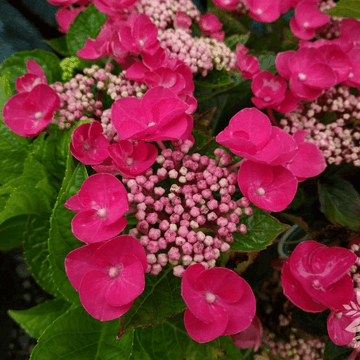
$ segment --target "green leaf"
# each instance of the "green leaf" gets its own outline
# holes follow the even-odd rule
[[[34,50],[17,52],[12,55],[8,58],[4,60],[0,66],[0,76],[7,72],[9,73],[9,82],[12,96],[16,93],[15,86],[15,82],[18,77],[24,75],[27,71],[26,64],[27,60],[31,59],[37,62],[41,66],[45,73],[48,83],[51,84],[57,81],[61,81],[61,70],[59,65],[60,61],[58,57],[53,53],[40,49],[36,49]]]
[[[235,346],[230,336],[221,336],[219,339],[224,356],[219,357],[222,360],[234,360],[232,359],[241,360],[248,360],[253,359],[253,348],[245,349],[240,350],[240,349]]]
[[[49,300],[41,304],[27,310],[9,310],[8,312],[12,319],[16,321],[20,326],[24,328],[27,333],[31,336],[35,338],[39,338],[46,328],[50,325],[61,315],[69,309],[70,303],[60,299],[56,299],[52,300]]]
[[[341,360],[348,359],[353,350],[354,349],[349,348],[345,346],[338,346],[334,344],[330,339],[326,344],[325,349],[325,360]]]
[[[31,216],[27,221],[23,237],[24,243],[24,256],[30,271],[38,284],[45,290],[51,294],[59,296],[56,285],[53,281],[51,274],[50,262],[48,258],[49,252],[48,247],[48,243],[50,224],[50,219],[38,216]]]
[[[275,64],[276,57],[274,54],[270,53],[265,53],[267,54],[262,54],[258,57],[260,68],[263,71],[267,70],[274,74],[277,72]]]
[[[10,72],[7,70],[0,75],[0,114],[2,114],[2,111],[4,106],[6,102],[11,96],[12,94],[11,95],[10,81],[9,83]]]
[[[145,285],[145,289],[141,295],[137,298],[135,300],[130,310],[123,315],[121,319],[122,327],[123,330],[133,327],[154,325],[161,322],[168,317],[173,316],[187,308],[182,298],[180,290],[181,286],[181,279],[173,275],[172,267],[169,267],[165,269],[157,276],[146,274]]]
[[[69,52],[72,56],[76,55],[77,51],[84,47],[85,43],[88,38],[95,39],[100,31],[107,17],[108,16],[98,11],[96,7],[92,3],[84,12],[80,12],[73,23],[70,26],[70,28],[66,35],[66,39],[67,47]]]
[[[4,185],[4,184],[13,179],[17,179],[23,172],[24,165],[24,161],[27,156],[29,140],[14,133],[3,123],[0,123],[0,169],[1,167],[0,176],[0,184]]]
[[[71,230],[71,220],[75,214],[64,207],[64,203],[72,196],[76,194],[87,177],[87,172],[84,164],[79,163],[75,170],[71,154],[69,154],[65,176],[55,205],[51,216],[48,246],[50,254],[49,259],[51,265],[53,282],[57,285],[58,291],[63,295],[66,300],[79,304],[79,298],[78,294],[69,281],[66,274],[64,264],[64,260],[67,254],[74,249],[84,245],[84,244],[75,238]]]
[[[212,8],[208,10],[208,12],[217,16],[219,20],[223,25],[222,30],[223,31],[229,36],[236,34],[244,34],[248,32],[248,30],[234,15],[233,17],[233,13],[227,11],[219,8],[220,7],[212,7]]]
[[[82,307],[77,308],[72,308],[55,320],[45,331],[41,336],[31,355],[30,360],[57,360],[55,359],[68,360],[129,360],[132,351],[134,332],[132,330],[128,332],[119,340],[115,339],[120,321],[116,319],[112,321],[101,322],[91,317]]]
[[[337,5],[325,12],[332,16],[350,18],[360,19],[360,4],[358,0],[341,0],[335,4]]]
[[[214,359],[214,347],[218,344],[218,340],[203,344],[198,343],[191,339],[184,326],[184,315],[181,313],[174,317],[166,320],[157,326],[145,328],[146,329],[138,328],[135,331],[135,343],[139,348],[135,349],[139,352],[145,352],[147,355],[139,359],[143,360],[181,360],[185,358],[193,360],[210,360]],[[138,358],[134,356],[133,360],[138,360]]]
[[[0,198],[2,203],[0,215],[0,224],[13,217],[26,214],[41,215],[47,213],[51,213],[51,210],[56,198],[55,182],[48,175],[44,166],[33,157],[30,155],[25,159],[23,172],[21,176],[7,183],[4,186],[0,187]]]
[[[275,238],[289,227],[287,225],[281,223],[267,212],[254,206],[253,209],[253,215],[249,216],[245,215],[245,214],[239,217],[239,224],[245,224],[247,227],[247,232],[243,234],[237,232],[233,233],[234,241],[231,245],[231,250],[246,252],[262,250],[272,243]]]
[[[43,41],[58,53],[64,57],[69,56],[69,52],[67,46],[66,40],[66,36],[65,35],[57,38],[46,40],[45,38]]]
[[[299,327],[308,333],[318,335],[320,336],[328,334],[327,327],[327,317],[331,314],[329,309],[325,311],[318,313],[310,313],[303,311],[299,308],[296,307],[294,311],[294,317]]]
[[[247,40],[249,39],[249,35],[245,34],[246,35],[238,35],[236,34],[226,38],[224,42],[227,46],[229,48],[235,53],[236,47],[239,43],[246,44]]]
[[[4,223],[0,225],[0,236],[1,240],[0,247],[0,251],[4,251],[9,250],[22,244],[23,240],[23,235],[29,216],[27,215],[22,215],[7,219]]]
[[[347,226],[355,231],[359,231],[360,217],[360,196],[351,183],[346,180],[335,177],[326,178],[327,183],[318,183],[319,197],[321,205],[321,210],[332,223],[338,223],[342,225]]]
[[[230,76],[227,71],[223,70],[219,71],[217,70],[211,70],[206,77],[204,77],[200,76],[195,79],[194,80],[194,85],[209,89],[214,89],[219,88],[233,84]]]

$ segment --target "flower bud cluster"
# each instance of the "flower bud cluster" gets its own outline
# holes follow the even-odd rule
[[[148,265],[147,271],[157,275],[168,262],[174,266],[174,275],[181,277],[186,267],[194,263],[202,263],[206,269],[214,267],[215,263],[221,252],[229,251],[230,243],[234,241],[232,233],[239,232],[243,234],[247,232],[246,225],[240,223],[239,218],[243,214],[252,215],[252,210],[247,199],[233,200],[232,196],[235,192],[237,179],[236,172],[229,172],[226,166],[232,162],[232,157],[219,148],[215,150],[216,159],[211,159],[207,156],[196,153],[187,156],[191,141],[179,142],[175,150],[164,149],[158,157],[157,162],[159,166],[155,174],[151,167],[145,174],[132,179],[122,178],[129,190],[128,196],[130,204],[136,209],[137,226],[129,231],[131,235],[136,236],[147,251]],[[163,182],[164,179],[170,180],[171,184]]]
[[[87,119],[102,120],[104,131],[104,135],[108,134],[107,138],[111,138],[116,134],[108,128],[109,119],[108,113],[103,115],[103,108],[102,97],[105,91],[114,100],[125,97],[134,96],[141,98],[147,89],[146,85],[140,84],[136,82],[125,78],[125,71],[121,72],[118,76],[111,74],[112,65],[107,65],[105,69],[101,69],[98,65],[94,65],[90,68],[84,68],[84,74],[78,74],[65,83],[57,82],[51,85],[60,98],[61,104],[59,111],[59,116],[52,121],[62,129],[69,128],[77,121]],[[94,90],[97,95],[94,97]]]
[[[293,134],[300,129],[307,130],[310,134],[307,141],[315,144],[320,149],[328,164],[352,163],[356,166],[360,166],[360,96],[356,96],[350,93],[350,88],[344,85],[337,87],[333,87],[327,90],[317,99],[311,103],[303,103],[303,108],[294,110],[293,112],[283,114],[284,118],[280,122],[280,126],[288,133]],[[328,124],[323,124],[323,119],[332,115],[335,120]]]
[[[331,16],[329,22],[316,30],[316,33],[325,38],[331,40],[329,39],[334,39],[339,37],[340,35],[340,28],[343,18],[334,16]],[[326,13],[326,11],[336,6],[336,3],[332,0],[324,0],[319,2],[318,2],[317,6],[321,12]]]
[[[279,341],[275,341],[275,334],[268,331],[264,331],[264,339],[268,346],[271,356],[275,359],[300,360],[308,360],[323,359],[325,346],[325,343],[317,339],[306,339],[298,338],[293,334],[290,335],[289,341],[285,343]]]
[[[214,68],[218,70],[224,69],[229,71],[235,67],[236,61],[236,56],[225,44],[214,39],[202,37],[198,38],[194,38],[185,30],[181,28],[174,29],[170,28],[159,32],[159,38],[162,47],[168,50],[170,58],[176,58],[185,62],[191,69],[193,73],[199,72],[204,76],[206,76],[207,72]]]
[[[143,13],[148,16],[155,25],[160,29],[164,29],[172,25],[175,19],[177,11],[181,11],[191,18],[193,20],[198,21],[200,18],[200,12],[192,2],[191,0],[142,0],[135,5],[135,7],[139,13]]]

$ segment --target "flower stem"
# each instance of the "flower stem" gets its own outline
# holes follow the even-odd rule
[[[237,168],[241,166],[240,165],[244,162],[245,159],[243,159],[238,162],[227,168],[229,170],[227,171],[232,171],[232,170]]]
[[[276,119],[275,118],[275,117],[271,108],[267,108],[267,112],[272,124],[275,126],[279,126],[279,125]]]
[[[347,359],[350,360],[355,360],[360,351],[360,349],[354,349],[349,358]]]
[[[166,148],[162,141],[158,141],[156,142],[158,146],[159,146],[161,150],[165,150]]]

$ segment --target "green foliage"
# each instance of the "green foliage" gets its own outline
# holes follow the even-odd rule
[[[11,96],[11,91],[10,84],[9,80],[10,74],[9,70],[5,70],[0,76],[0,114],[2,114],[2,110],[6,102]]]
[[[122,329],[125,330],[131,327],[155,325],[156,324],[171,316],[173,316],[187,308],[180,293],[181,279],[173,275],[172,268],[168,267],[161,272],[157,277],[150,274],[146,274],[145,289],[141,295],[135,299],[133,304],[129,311],[124,314],[121,319],[122,325]]]
[[[69,81],[74,75],[74,70],[79,68],[80,70],[81,66],[81,59],[76,56],[71,56],[73,57],[68,57],[64,59],[60,62],[60,66],[62,70],[62,80],[65,81]]]
[[[0,236],[1,240],[0,247],[0,251],[9,250],[13,248],[21,245],[23,241],[23,234],[28,221],[29,217],[28,215],[22,215],[7,219],[4,223],[0,225]]]
[[[274,54],[270,53],[263,53],[258,57],[260,69],[263,71],[267,70],[274,74],[277,72],[275,64],[276,57]]]
[[[24,328],[29,335],[35,338],[39,338],[46,328],[52,324],[56,319],[70,308],[70,303],[60,299],[55,299],[53,300],[49,300],[41,304],[27,310],[9,310],[8,313],[20,326]]]
[[[227,11],[215,6],[210,9],[208,9],[208,12],[217,16],[219,20],[223,25],[222,30],[223,31],[227,34],[227,36],[235,35],[244,34],[248,32],[247,28],[239,21],[239,19],[234,16],[233,13]]]
[[[236,49],[236,46],[240,43],[244,44],[245,45],[249,38],[249,35],[247,34],[243,35],[239,35],[235,34],[226,38],[225,41],[224,41],[228,48],[229,47],[234,53]]]
[[[234,241],[231,245],[231,250],[236,251],[242,251],[244,252],[262,250],[272,243],[275,238],[288,228],[288,225],[283,224],[269,214],[269,213],[254,206],[253,209],[253,215],[249,216],[243,215],[239,217],[239,224],[245,224],[247,227],[247,232],[243,234],[237,232],[233,233]]]
[[[341,360],[348,359],[353,350],[354,349],[349,348],[345,346],[338,346],[334,344],[330,339],[326,344],[325,349],[325,356],[324,360]]]
[[[50,229],[48,246],[49,250],[49,260],[51,265],[53,282],[57,285],[58,290],[63,296],[67,300],[71,302],[79,303],[79,298],[78,294],[69,281],[66,274],[64,264],[64,260],[67,254],[74,249],[83,245],[83,243],[76,239],[72,233],[71,228],[71,220],[75,214],[64,207],[64,203],[72,196],[76,194],[87,177],[87,172],[85,166],[81,163],[75,168],[71,154],[69,154],[65,176],[55,205],[53,209],[50,224]]]
[[[59,65],[60,61],[58,57],[53,53],[40,49],[36,49],[34,50],[17,52],[12,55],[8,58],[4,60],[0,66],[0,76],[7,72],[9,75],[9,82],[12,96],[16,93],[15,86],[15,82],[18,77],[24,75],[27,71],[26,64],[27,60],[31,59],[37,62],[41,66],[45,73],[48,83],[51,84],[57,81],[61,81],[61,70]]]
[[[191,339],[184,326],[183,313],[181,313],[176,316],[168,319],[156,326],[143,329],[138,327],[135,331],[135,344],[140,347],[136,350],[143,353],[140,358],[142,360],[182,360],[186,358],[193,360],[214,360],[214,347],[218,344],[217,340],[204,344],[200,344]],[[133,357],[132,360],[138,360],[138,357]]]
[[[40,337],[38,342],[31,355],[30,360],[47,360],[51,359],[74,360],[125,360],[129,359],[132,352],[134,335],[132,330],[123,335],[121,339],[117,341],[116,336],[119,325],[119,321],[116,319],[112,321],[101,322],[93,318],[82,308],[71,307],[68,311],[56,319],[44,332]]]
[[[66,36],[65,35],[54,39],[46,40],[42,40],[49,46],[58,53],[63,56],[69,56],[69,52],[67,46],[66,40]]]
[[[195,79],[194,80],[194,84],[198,87],[200,87],[208,89],[214,89],[219,88],[233,84],[230,76],[227,71],[223,70],[219,71],[217,70],[211,70],[206,77],[199,76]]]
[[[327,327],[327,318],[330,313],[329,309],[325,311],[318,313],[311,313],[303,311],[299,308],[296,307],[294,313],[294,317],[299,327],[308,333],[318,335],[320,336],[328,334]]]
[[[82,49],[84,47],[85,43],[88,38],[95,39],[100,31],[107,17],[108,16],[98,11],[96,7],[92,3],[84,12],[80,12],[73,23],[70,26],[70,28],[66,35],[66,41],[68,50],[71,56],[75,56],[78,50]]]
[[[353,18],[360,19],[360,2],[357,0],[340,0],[340,1],[336,3],[336,6],[328,10],[327,13],[332,16],[342,17],[349,18],[347,17]]]
[[[221,360],[252,360],[253,358],[253,349],[251,348],[243,350],[241,350],[235,346],[230,336],[221,336],[219,339],[224,356],[221,356]]]
[[[319,182],[318,185],[319,196],[321,205],[321,210],[332,223],[338,223],[348,227],[355,231],[359,231],[360,219],[360,196],[351,183],[346,180],[335,177],[326,178],[326,182]]]
[[[50,226],[50,217],[32,216],[26,221],[23,237],[24,256],[30,271],[39,285],[45,290],[51,294],[59,296],[57,289],[57,287],[53,281],[51,274],[52,271],[48,257],[49,253],[48,246],[48,242]]]

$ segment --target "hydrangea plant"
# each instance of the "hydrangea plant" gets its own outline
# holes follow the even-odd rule
[[[25,258],[35,279],[54,298],[29,310],[9,310],[9,315],[39,340],[29,359],[205,359],[341,359],[354,360],[360,351],[357,334],[360,324],[360,299],[359,244],[360,206],[359,183],[354,180],[360,166],[359,95],[360,73],[358,69],[360,30],[360,7],[347,0],[320,0],[265,1],[261,0],[216,0],[204,7],[189,0],[47,0],[59,8],[57,18],[63,36],[48,43],[63,57],[41,50],[18,52],[0,64],[2,120],[0,128],[1,176],[0,228],[6,249],[23,243]],[[18,228],[18,238],[12,238],[8,228]],[[318,321],[309,320],[316,312]]]

